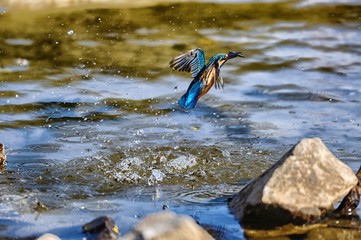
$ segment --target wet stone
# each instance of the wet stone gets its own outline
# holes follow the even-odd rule
[[[333,155],[319,138],[313,138],[311,139],[304,139],[297,144],[276,163],[262,175],[250,183],[233,198],[229,203],[229,207],[236,216],[245,227],[268,229],[291,223],[296,224],[300,224],[320,219],[326,212],[332,209],[334,204],[343,197],[356,185],[358,181],[352,170]]]
[[[5,151],[5,147],[3,143],[0,143],[0,168],[5,166],[6,158]]]
[[[36,203],[36,205],[34,209],[35,211],[40,212],[44,212],[49,210],[49,208],[43,203],[39,201]]]
[[[107,240],[118,239],[119,232],[118,228],[116,224],[112,218],[107,216],[101,216],[103,217],[99,217],[88,223],[83,225],[82,228],[82,232],[84,233],[88,233],[93,235],[93,237],[99,240]]]
[[[336,210],[336,212],[337,212],[343,215],[349,215],[356,209],[359,204],[361,195],[361,165],[358,171],[357,170],[356,177],[358,178],[358,182],[356,186],[353,187],[347,195],[342,201]]]
[[[175,240],[179,239],[188,240],[201,240],[214,239],[211,235],[194,221],[191,217],[187,216],[178,216],[174,213],[170,211],[164,211],[162,212],[156,213],[148,216],[136,225],[132,231],[120,239],[125,240],[137,240],[135,239],[154,240],[168,239]]]
[[[53,234],[47,233],[45,234],[44,234],[35,240],[62,240],[57,236]]]

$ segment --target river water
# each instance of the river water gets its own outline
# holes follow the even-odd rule
[[[167,208],[193,217],[204,226],[220,232],[220,239],[241,239],[243,231],[228,210],[226,203],[227,197],[239,191],[244,185],[267,169],[298,141],[306,137],[320,137],[336,156],[356,172],[361,162],[361,107],[361,5],[356,1],[271,1],[253,3],[249,1],[214,2],[166,3],[153,6],[126,7],[121,5],[87,6],[66,9],[32,10],[0,6],[0,142],[5,143],[7,154],[7,167],[0,174],[0,236],[24,236],[52,232],[65,239],[79,239],[86,236],[81,234],[81,225],[101,215],[110,215],[115,219],[123,234],[147,214]],[[186,91],[191,79],[189,74],[171,71],[168,64],[172,57],[196,47],[204,49],[207,61],[213,54],[240,50],[246,55],[245,59],[238,58],[229,60],[220,73],[226,83],[223,90],[213,89],[201,99],[194,110],[184,111],[177,106],[177,100]]]

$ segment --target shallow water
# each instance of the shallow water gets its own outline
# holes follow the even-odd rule
[[[238,192],[247,182],[261,174],[298,141],[305,137],[320,137],[335,155],[356,171],[360,165],[361,115],[360,105],[361,95],[361,5],[354,1],[322,1],[312,4],[301,1],[269,1],[254,3],[247,1],[231,1],[231,3],[193,3],[171,4],[134,8],[121,7],[94,9],[77,8],[47,11],[26,11],[6,8],[0,16],[0,135],[7,148],[7,169],[0,174],[0,235],[22,236],[51,231],[66,239],[79,239],[81,225],[100,215],[112,215],[123,233],[146,214],[163,209],[163,204],[178,213],[191,215],[202,224],[221,231],[224,238],[242,238],[242,230],[227,210],[226,203],[227,196]],[[214,54],[231,50],[242,51],[248,58],[231,60],[222,69],[221,74],[225,82],[224,90],[212,90],[202,98],[194,110],[187,112],[179,109],[176,102],[189,86],[190,75],[171,71],[168,66],[169,60],[176,55],[195,47],[200,47],[205,50],[207,60]],[[49,209],[40,213],[36,208],[37,201],[45,204]]]

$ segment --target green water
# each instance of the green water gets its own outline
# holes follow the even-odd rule
[[[222,230],[224,238],[242,238],[242,230],[227,210],[226,197],[239,191],[247,182],[261,174],[297,142],[304,137],[320,137],[337,157],[356,171],[360,165],[361,115],[360,105],[361,93],[361,6],[356,2],[337,3],[330,1],[311,4],[301,1],[247,2],[238,1],[229,3],[200,3],[164,4],[147,7],[128,8],[120,6],[98,8],[77,8],[29,11],[4,8],[0,18],[0,139],[7,147],[7,167],[0,175],[0,235],[22,236],[51,231],[66,239],[80,239],[80,225],[95,217],[106,214],[115,218],[123,233],[146,214],[160,210],[165,205],[179,213],[191,215],[203,225]],[[222,68],[221,75],[226,83],[223,90],[212,89],[206,96],[202,97],[194,110],[186,113],[177,106],[177,100],[186,90],[191,79],[187,73],[173,72],[168,66],[170,58],[196,47],[201,47],[205,52],[207,61],[213,54],[241,50],[248,58],[231,60]],[[48,207],[47,211],[39,213],[35,205],[40,201]]]

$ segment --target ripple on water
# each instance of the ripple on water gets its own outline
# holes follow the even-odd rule
[[[5,39],[4,42],[10,45],[21,46],[28,46],[33,44],[33,40],[29,39],[21,38],[13,38],[9,39]]]
[[[274,95],[278,98],[289,101],[300,101],[304,100],[313,101],[320,101],[339,102],[343,101],[339,97],[329,93],[325,92],[313,92],[305,87],[299,86],[295,84],[286,84],[284,85],[257,85],[253,86],[264,94]]]
[[[81,40],[83,41],[79,41],[76,43],[80,46],[87,47],[95,48],[93,47],[99,47],[97,46],[102,45],[98,42],[93,40]]]

